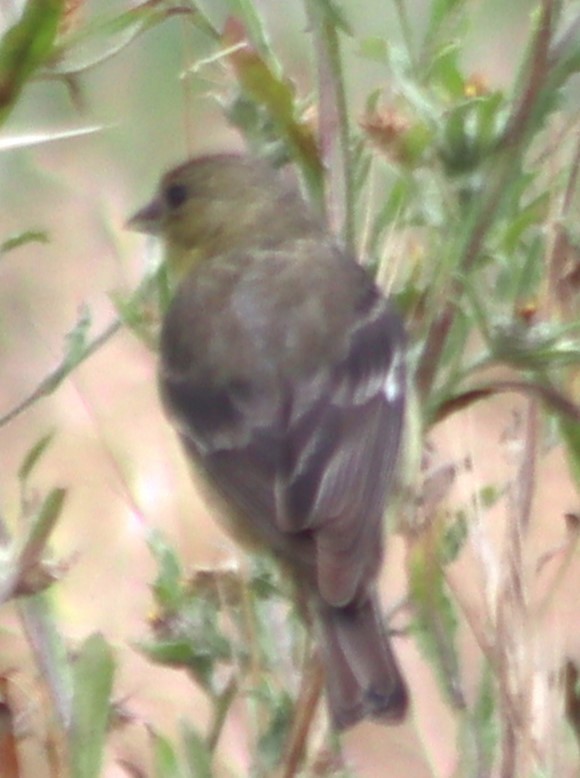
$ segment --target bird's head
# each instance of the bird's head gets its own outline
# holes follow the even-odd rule
[[[286,182],[279,173],[263,161],[237,154],[220,154],[194,158],[166,173],[162,178],[154,198],[131,217],[127,224],[130,229],[163,237],[166,243],[170,259],[172,255],[178,257],[177,263],[183,263],[183,255],[212,256],[235,250],[245,250],[257,246],[273,245],[294,235],[303,235],[320,228],[320,224],[301,199],[297,189]]]

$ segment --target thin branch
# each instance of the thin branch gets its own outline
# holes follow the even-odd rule
[[[127,317],[122,315],[113,320],[104,330],[85,346],[79,354],[75,353],[73,359],[67,352],[57,367],[43,379],[31,393],[17,405],[0,417],[0,428],[9,423],[41,399],[53,393],[75,368],[84,362],[105,344],[128,323]],[[162,264],[143,279],[137,288],[131,295],[129,302],[131,306],[146,300],[147,296],[156,285],[160,287],[163,281],[164,264]],[[126,309],[129,310],[129,304],[125,304]]]
[[[66,355],[62,362],[38,384],[36,388],[21,402],[0,417],[0,428],[13,420],[41,399],[52,394],[71,372],[71,365]],[[90,342],[83,353],[75,363],[75,367],[85,361],[120,330],[124,323],[121,319],[115,319],[103,332]]]
[[[571,567],[576,563],[578,556],[578,548],[580,541],[580,526],[577,521],[567,523],[567,534],[563,543],[556,549],[547,552],[540,557],[536,564],[536,574],[541,573],[546,564],[556,558],[560,558],[555,574],[547,586],[537,607],[536,614],[539,621],[544,617],[550,607],[554,605],[556,597]]]
[[[532,398],[528,403],[525,422],[523,451],[514,488],[515,518],[520,528],[521,537],[525,537],[529,528],[534,490],[534,486],[536,482],[536,466],[539,431],[539,423],[538,402],[537,398]]]
[[[542,89],[546,83],[551,70],[557,63],[550,59],[550,46],[553,30],[554,0],[544,0],[541,17],[534,46],[532,51],[528,81],[523,91],[518,104],[509,121],[502,142],[507,147],[518,146],[529,128],[530,120]]]
[[[538,398],[552,410],[576,422],[580,422],[580,405],[569,399],[552,386],[515,379],[511,380],[500,380],[467,390],[450,398],[438,408],[433,424],[439,423],[453,414],[478,401],[492,397],[497,394],[509,392],[515,392]]]
[[[322,664],[317,654],[313,653],[309,658],[302,673],[301,686],[296,706],[296,714],[293,722],[293,726],[285,748],[284,756],[281,762],[283,766],[280,778],[293,778],[298,774],[307,750],[308,739],[322,693],[324,685],[324,674]]]

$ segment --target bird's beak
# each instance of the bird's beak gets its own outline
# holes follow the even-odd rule
[[[155,198],[149,203],[130,217],[130,219],[126,222],[125,227],[130,230],[143,233],[155,235],[159,233],[162,227],[163,205],[159,199]]]

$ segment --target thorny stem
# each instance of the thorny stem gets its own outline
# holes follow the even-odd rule
[[[332,231],[336,233],[342,228],[343,241],[348,250],[352,251],[355,244],[354,215],[354,198],[350,152],[350,137],[347,104],[340,51],[339,34],[335,24],[319,6],[317,2],[310,0],[306,4],[308,16],[317,38],[316,52],[318,74],[319,140],[322,159],[324,165],[331,175],[326,191],[327,218]],[[338,167],[336,174],[334,165],[335,159]]]

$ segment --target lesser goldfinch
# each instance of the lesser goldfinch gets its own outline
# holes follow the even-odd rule
[[[377,603],[376,580],[383,557],[383,519],[400,447],[405,404],[405,338],[401,320],[366,272],[328,232],[322,220],[303,200],[297,188],[264,162],[243,155],[223,154],[194,158],[164,175],[154,199],[131,218],[130,228],[162,237],[177,289],[164,318],[160,339],[159,379],[161,399],[188,455],[235,538],[269,548],[291,573],[316,614],[331,720],[341,730],[368,716],[384,722],[399,722],[409,706],[407,688],[396,663]]]

